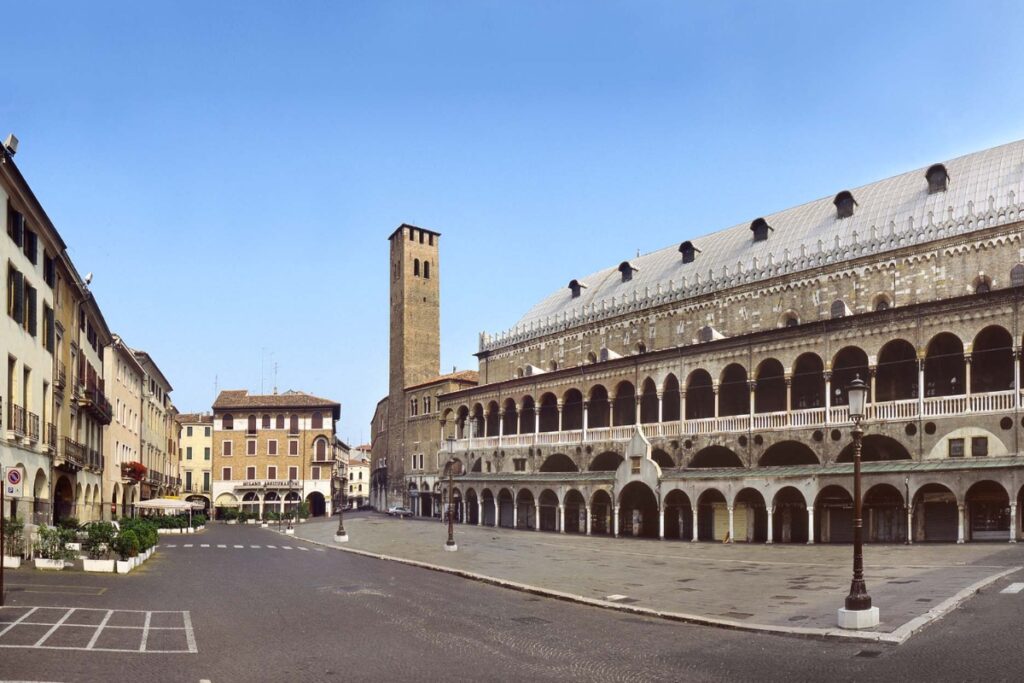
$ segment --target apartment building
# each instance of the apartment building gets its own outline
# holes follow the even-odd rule
[[[134,356],[144,371],[143,384],[143,399],[141,407],[141,430],[140,451],[146,476],[140,483],[140,501],[180,493],[180,484],[177,429],[174,417],[177,413],[170,398],[173,388],[148,352],[134,349]]]
[[[212,484],[213,416],[209,413],[184,413],[178,415],[176,419],[180,429],[179,444],[178,450],[181,464],[182,493],[190,501],[203,503],[208,512],[212,507]]]

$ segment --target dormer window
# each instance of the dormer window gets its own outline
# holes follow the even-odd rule
[[[696,252],[697,253],[701,251],[693,245],[691,241],[685,241],[679,246],[679,251],[682,255],[682,263],[690,263],[694,261]]]
[[[753,234],[753,241],[758,242],[767,240],[769,231],[773,231],[773,229],[764,218],[758,218],[751,222],[750,229]]]
[[[928,183],[928,193],[932,194],[945,191],[948,187],[949,175],[946,167],[942,164],[935,164],[927,169],[925,176]]]
[[[627,282],[632,280],[633,272],[639,270],[631,265],[629,261],[624,261],[619,265],[618,270],[620,270],[622,282]]]
[[[841,219],[853,216],[854,212],[854,208],[857,204],[852,194],[848,191],[842,191],[835,196],[834,202],[837,212],[837,218]]]
[[[568,287],[571,291],[572,298],[579,298],[582,289],[587,287],[585,284],[575,279],[569,282]]]

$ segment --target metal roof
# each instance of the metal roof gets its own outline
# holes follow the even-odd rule
[[[565,284],[528,311],[512,329],[498,335],[481,335],[481,350],[489,350],[598,319],[764,279],[936,239],[1015,219],[1024,207],[1017,203],[1024,191],[1024,141],[1018,141],[943,162],[950,176],[947,190],[929,194],[925,167],[850,190],[857,204],[853,216],[839,219],[832,195],[763,217],[773,229],[766,240],[754,243],[749,222],[689,240],[700,251],[692,262],[683,264],[678,244],[627,260],[634,269],[631,280],[623,282],[619,263],[576,280],[585,285],[576,299]]]

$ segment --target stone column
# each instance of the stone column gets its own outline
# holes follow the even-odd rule
[[[558,533],[565,533],[565,512],[563,504],[559,504],[558,507],[559,520],[558,521]]]
[[[588,419],[588,411],[589,401],[584,399],[582,406],[582,441],[585,443],[587,439]]]
[[[1010,516],[1011,520],[1010,529],[1010,534],[1009,543],[1017,543],[1017,504],[1014,499],[1010,504]]]
[[[919,358],[918,363],[918,416],[923,418],[924,412],[923,405],[925,390],[925,358]]]
[[[541,528],[541,508],[538,500],[535,504],[535,525],[534,529],[539,531]]]
[[[733,543],[735,538],[734,531],[734,507],[731,505],[727,506],[728,516],[728,532],[726,540],[727,543]]]
[[[514,493],[513,495],[513,528],[516,529],[518,528],[518,502]],[[496,507],[497,503],[496,501]]]
[[[642,397],[638,392],[635,396],[634,425],[639,425],[641,422],[641,415]]]
[[[660,540],[664,540],[665,536],[665,528],[664,511],[664,507],[659,507],[659,534],[658,536]]]
[[[657,420],[660,425],[663,421],[663,392],[661,391],[656,392],[658,404],[658,409]]]
[[[692,537],[691,542],[696,542],[699,540],[698,525],[698,509],[695,503],[691,508],[692,512]]]
[[[961,504],[958,504],[958,534],[957,543],[962,545],[965,541],[965,505]]]
[[[1013,352],[1014,366],[1014,406],[1015,410],[1020,410],[1020,371],[1021,351],[1020,347],[1016,347]]]
[[[774,507],[767,507],[767,537],[766,544],[773,544],[773,521]]]
[[[713,381],[714,408],[714,417],[717,419],[719,416],[719,386],[718,381]]]
[[[752,425],[755,412],[756,388],[756,380],[748,380],[749,394],[749,401],[748,403],[750,423]]]
[[[539,428],[540,414],[541,410],[539,405],[535,403],[534,406],[534,434],[539,434]]]
[[[498,430],[499,444],[500,446],[503,437],[504,417],[504,411],[499,409],[498,416]]]
[[[824,372],[825,384],[825,414],[824,423],[827,427],[831,422],[831,371],[827,370]]]
[[[876,402],[876,382],[875,380],[877,372],[877,365],[869,365],[868,369],[869,397],[869,403],[872,407]]]
[[[680,390],[680,417],[679,415],[680,423],[680,432],[682,435],[685,431],[686,413],[686,390]]]
[[[970,399],[971,393],[971,379],[972,373],[971,369],[972,363],[972,358],[971,354],[964,354],[965,366],[965,372],[964,393],[967,398],[966,403],[966,411],[971,412],[971,403]]]
[[[814,544],[814,509],[813,505],[807,507],[808,521],[808,537],[807,544]]]
[[[588,504],[585,508],[586,519],[585,520],[585,532],[587,536],[590,536],[592,532],[592,525],[591,508]]]
[[[482,499],[478,498],[478,504],[477,502],[478,510],[478,519],[477,526],[483,526],[483,506]]]
[[[563,429],[563,411],[564,403],[562,399],[558,399],[556,404],[557,408],[557,431],[562,433]]]
[[[613,533],[614,537],[619,537],[619,519],[620,507],[617,503],[614,505],[613,522]]]
[[[908,503],[906,506],[906,527],[907,525],[906,539],[908,544],[913,544],[913,509],[912,505]]]

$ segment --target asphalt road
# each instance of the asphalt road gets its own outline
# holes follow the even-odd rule
[[[120,610],[189,611],[197,653],[170,654],[0,647],[0,679],[86,682],[117,680],[186,681],[379,680],[658,680],[1019,680],[1024,663],[1020,639],[1024,616],[1024,593],[1000,594],[1008,581],[1001,581],[902,646],[877,646],[755,634],[660,621],[528,595],[425,570],[324,549],[258,528],[216,525],[199,535],[164,539],[164,547],[141,569],[125,577],[21,570],[7,574],[9,615],[25,613],[19,606],[49,606]],[[92,628],[64,626],[44,643],[84,645]],[[150,650],[181,632],[153,630]],[[11,643],[12,631],[0,637],[0,646]],[[115,633],[126,638],[138,632],[127,629]],[[32,645],[35,635],[20,640]],[[36,635],[52,629],[38,626]]]

